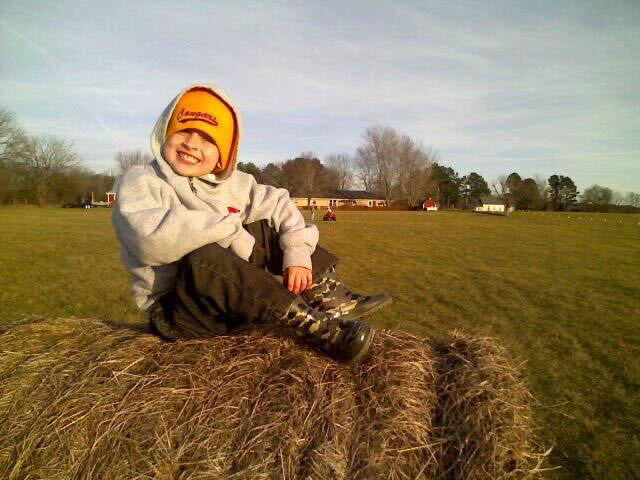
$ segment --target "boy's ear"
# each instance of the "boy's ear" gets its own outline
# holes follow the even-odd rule
[[[223,172],[226,168],[223,167],[223,163],[221,158],[219,158],[214,168],[211,173],[218,173]]]

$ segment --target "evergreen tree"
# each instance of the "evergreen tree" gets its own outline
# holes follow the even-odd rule
[[[533,178],[527,178],[522,181],[516,192],[516,199],[517,197],[516,205],[518,209],[534,209],[538,208],[540,201],[540,196],[537,183]]]
[[[469,203],[469,199],[478,199],[484,195],[491,194],[487,183],[483,177],[475,172],[472,172],[468,175],[462,177],[461,182],[460,192],[465,198],[467,207]]]
[[[569,206],[577,202],[576,198],[578,194],[577,187],[570,177],[566,177],[561,175],[553,175],[548,179],[549,187],[549,192],[552,208],[554,210],[564,210]]]
[[[560,188],[560,197],[562,208],[565,209],[571,205],[577,203],[577,197],[578,193],[577,188],[575,184],[570,177],[561,177]]]
[[[261,172],[259,168],[254,163],[250,162],[246,163],[240,162],[237,165],[237,170],[253,175],[257,182],[262,184],[260,176]]]
[[[558,210],[560,203],[560,189],[561,177],[557,175],[553,175],[548,178],[549,190],[549,198],[550,196],[552,210]]]
[[[432,166],[431,180],[435,182],[437,188],[438,204],[442,206],[446,205],[448,208],[456,204],[460,198],[460,194],[461,180],[456,172],[451,168],[434,163]]]
[[[521,185],[522,184],[522,180],[520,176],[517,172],[512,172],[507,178],[505,184],[505,191],[504,196],[507,206],[508,207],[517,204],[517,192]]]

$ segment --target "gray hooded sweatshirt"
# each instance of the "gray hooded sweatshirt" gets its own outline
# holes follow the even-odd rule
[[[237,141],[241,131],[239,115],[229,100],[220,90],[208,85],[194,85],[181,92],[165,109],[156,123],[151,136],[151,147],[155,160],[149,164],[132,167],[119,180],[116,188],[117,198],[113,214],[113,222],[121,247],[121,258],[132,279],[132,295],[139,308],[145,310],[162,294],[174,288],[180,258],[207,244],[216,243],[246,260],[250,257],[255,241],[242,225],[265,219],[280,234],[280,244],[284,254],[283,268],[299,266],[311,269],[311,256],[318,242],[318,229],[313,225],[306,225],[301,214],[291,199],[287,190],[257,183],[252,175],[237,171],[235,154],[224,172],[193,178],[177,175],[162,156],[162,149],[169,120],[178,101],[185,92],[194,87],[204,87],[225,101],[235,112]]]

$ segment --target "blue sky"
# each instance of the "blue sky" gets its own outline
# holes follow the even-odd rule
[[[98,172],[114,166],[113,157],[118,150],[147,149],[152,124],[169,100],[186,85],[200,82],[218,85],[231,97],[243,116],[244,130],[239,159],[261,165],[290,158],[303,151],[314,151],[320,158],[334,152],[354,153],[368,125],[391,126],[439,152],[441,162],[464,174],[475,170],[489,180],[516,170],[524,176],[560,174],[572,176],[581,191],[595,182],[621,192],[640,191],[640,50],[640,5],[637,1],[433,2],[370,1],[362,2],[277,2],[51,1],[43,2],[3,0],[0,4],[0,105],[11,110],[28,133],[56,135],[73,143],[86,166]]]

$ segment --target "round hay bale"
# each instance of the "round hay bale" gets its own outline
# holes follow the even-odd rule
[[[531,415],[531,406],[533,398],[523,383],[520,371],[511,367],[505,350],[486,338],[469,338],[455,332],[449,342],[434,343],[439,358],[437,378],[438,404],[436,410],[436,421],[442,441],[438,452],[439,470],[443,478],[462,479],[529,478],[544,471],[542,465],[545,458],[551,451],[536,454],[538,447],[535,443]]]
[[[345,479],[528,478],[539,474],[539,450],[531,438],[530,396],[501,349],[488,340],[471,339],[457,334],[451,343],[437,343],[400,333],[378,332],[369,356],[355,366],[338,364],[287,337],[256,331],[209,339],[166,343],[148,334],[125,329],[116,329],[94,319],[56,319],[23,323],[4,330],[0,337],[0,478],[254,479],[281,478]]]

